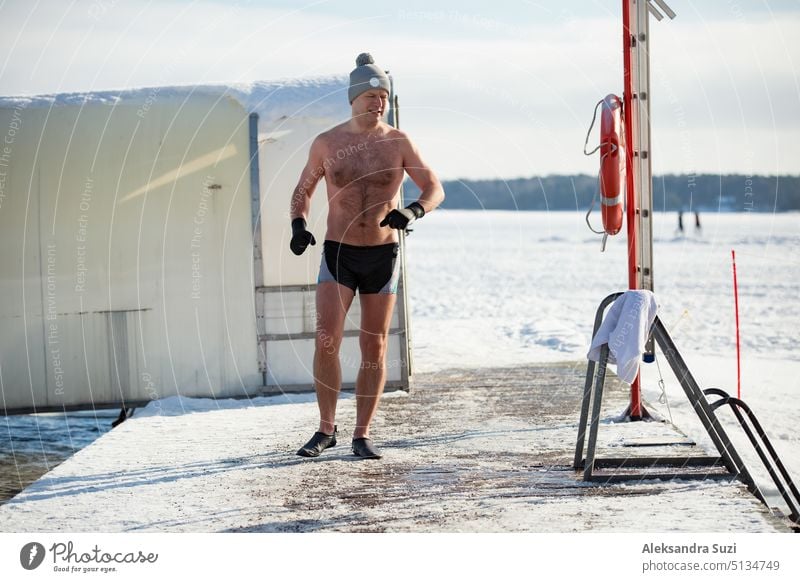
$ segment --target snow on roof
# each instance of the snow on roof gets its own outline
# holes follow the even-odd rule
[[[37,108],[96,104],[109,105],[150,101],[154,103],[161,98],[184,98],[196,95],[221,97],[227,95],[238,101],[250,113],[258,113],[261,122],[266,123],[286,117],[311,114],[316,117],[345,118],[351,116],[347,96],[348,79],[344,76],[323,77],[261,81],[246,83],[149,87],[116,90],[62,93],[27,96],[0,96],[0,109]]]

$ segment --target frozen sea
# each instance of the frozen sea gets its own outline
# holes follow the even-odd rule
[[[441,211],[425,216],[406,241],[415,371],[422,372],[451,368],[522,365],[546,361],[585,361],[595,310],[604,296],[627,287],[626,241],[623,234],[610,238],[605,252],[600,252],[600,237],[590,233],[580,212]],[[702,213],[702,231],[696,231],[690,219],[685,234],[676,233],[677,215],[669,213],[655,215],[654,246],[654,277],[660,315],[702,388],[720,387],[736,395],[737,377],[731,250],[736,252],[739,293],[741,348],[741,396],[754,409],[796,481],[800,481],[800,439],[794,426],[800,414],[799,387],[800,271],[800,214]],[[34,415],[0,419],[0,501],[108,430],[117,413],[108,411],[97,417],[92,413]],[[708,445],[702,430],[661,354],[657,362],[642,367],[643,389],[650,411],[672,420],[691,437]],[[761,485],[769,492],[773,489],[765,474],[755,471]],[[750,466],[756,463],[755,453],[742,453]]]
[[[605,253],[600,251],[600,237],[590,233],[580,212],[439,211],[425,218],[407,240],[416,361],[421,371],[449,366],[502,365],[542,361],[584,359],[589,342],[595,310],[606,294],[627,289],[626,240],[623,233],[609,239]],[[733,357],[735,353],[735,317],[732,278],[731,249],[736,250],[743,363],[762,358],[790,362],[800,356],[797,335],[800,312],[800,214],[701,214],[702,232],[696,233],[692,225],[682,237],[676,233],[677,217],[672,213],[654,216],[654,285],[661,317],[681,347],[704,356]]]

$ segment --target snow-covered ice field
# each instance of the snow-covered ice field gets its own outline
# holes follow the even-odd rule
[[[440,211],[424,218],[407,240],[416,370],[431,371],[448,367],[500,366],[562,360],[585,360],[597,305],[607,294],[627,289],[626,237],[623,232],[609,239],[605,253],[600,253],[600,237],[590,233],[581,212]],[[796,481],[800,481],[800,436],[795,428],[800,408],[800,213],[701,213],[702,232],[696,233],[692,214],[684,214],[685,234],[677,234],[677,213],[654,214],[654,284],[660,315],[701,388],[717,387],[737,395],[735,320],[731,250],[736,251],[740,320],[741,362],[741,398],[752,407]],[[656,363],[642,366],[643,390],[650,409],[669,419],[698,441],[711,445],[662,354],[656,355],[665,382],[666,404],[660,404],[659,370]],[[756,454],[743,444],[739,448],[749,466],[758,465]],[[767,475],[756,472],[760,484],[769,492],[774,489]],[[599,227],[599,213],[593,214],[593,225]]]

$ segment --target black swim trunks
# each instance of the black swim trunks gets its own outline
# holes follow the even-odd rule
[[[357,246],[326,240],[324,244],[318,283],[334,281],[362,294],[393,294],[397,292],[399,277],[398,242],[375,246]]]

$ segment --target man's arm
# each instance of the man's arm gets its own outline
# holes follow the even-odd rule
[[[297,218],[307,219],[310,208],[311,199],[318,183],[324,174],[324,147],[321,137],[317,136],[312,143],[307,162],[301,173],[298,183],[292,195],[290,206],[290,218],[293,220]]]
[[[445,198],[445,193],[439,180],[433,171],[422,159],[419,150],[406,134],[402,134],[404,139],[402,139],[403,166],[406,172],[415,184],[420,188],[421,192],[418,202],[426,214],[431,212],[441,204]]]
[[[423,161],[417,148],[404,132],[400,132],[401,151],[403,159],[403,168],[422,192],[419,199],[402,209],[393,209],[380,224],[381,227],[386,226],[396,229],[404,230],[417,219],[432,211],[441,204],[445,197],[443,189],[439,180],[429,166]]]
[[[290,243],[290,248],[295,255],[300,255],[305,251],[309,244],[315,245],[316,241],[312,233],[307,230],[306,219],[310,211],[311,198],[318,183],[324,174],[324,146],[319,135],[312,143],[306,165],[303,170],[297,185],[292,195],[290,206],[290,214],[292,230],[292,237]]]

